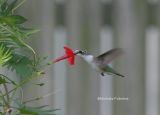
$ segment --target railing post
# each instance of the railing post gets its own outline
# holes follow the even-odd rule
[[[144,51],[145,46],[144,41],[144,35],[146,23],[146,13],[145,15],[146,10],[146,6],[145,2],[141,3],[141,5],[138,1],[126,0],[114,0],[113,4],[114,6],[114,14],[113,19],[115,30],[115,44],[119,47],[124,48],[124,49],[126,53],[125,55],[121,57],[120,62],[122,63],[118,63],[118,65],[117,70],[126,76],[126,78],[115,78],[114,83],[114,87],[115,92],[114,95],[120,97],[126,97],[130,100],[126,101],[116,101],[114,104],[114,114],[117,115],[144,115],[144,82],[145,78],[144,73],[144,58],[145,60]]]

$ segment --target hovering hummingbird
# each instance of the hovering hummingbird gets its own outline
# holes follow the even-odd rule
[[[114,49],[112,49],[96,57],[95,57],[92,55],[88,53],[87,52],[87,51],[80,50],[76,50],[75,49],[74,54],[81,57],[92,66],[92,68],[101,73],[102,76],[105,76],[105,73],[119,76],[124,77],[126,77],[122,75],[115,71],[109,64],[113,59],[123,53],[122,49],[116,48]]]

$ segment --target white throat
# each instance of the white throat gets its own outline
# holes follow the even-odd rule
[[[81,55],[81,56],[86,62],[91,63],[93,62],[94,58],[94,56],[92,55]]]
[[[100,69],[94,61],[94,56],[92,55],[78,55],[81,57],[90,65],[91,65],[92,68],[98,71],[102,71]]]

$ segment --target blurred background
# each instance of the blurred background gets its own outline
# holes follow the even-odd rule
[[[36,28],[42,30],[33,37],[31,45],[36,49],[40,56],[44,56],[48,55],[51,59],[56,58],[64,54],[63,46],[68,46],[74,49],[84,49],[96,56],[106,51],[116,47],[119,47],[124,49],[126,53],[122,56],[114,61],[113,67],[122,74],[126,76],[125,78],[115,77],[109,75],[105,77],[102,77],[88,66],[82,59],[76,57],[76,64],[72,66],[69,65],[67,61],[62,61],[53,65],[53,66],[46,70],[47,72],[46,76],[38,81],[46,83],[43,87],[39,87],[31,85],[24,86],[24,99],[28,99],[32,97],[46,95],[46,98],[33,104],[48,104],[57,109],[62,109],[56,112],[59,115],[160,115],[160,56],[160,28],[159,30],[160,22],[160,0],[27,0],[22,7],[18,10],[18,13],[28,18],[29,22],[27,26]],[[128,100],[98,100],[97,97],[112,98],[128,98]]]

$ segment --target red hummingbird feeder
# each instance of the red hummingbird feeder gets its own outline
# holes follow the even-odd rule
[[[65,55],[58,58],[52,61],[55,63],[65,59],[69,59],[68,60],[70,64],[70,65],[74,65],[75,58],[75,54],[73,50],[71,48],[64,46],[65,51]]]

